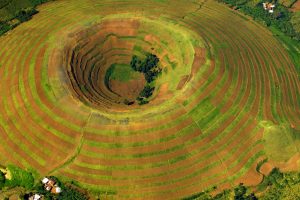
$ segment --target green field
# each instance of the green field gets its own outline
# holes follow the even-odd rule
[[[122,64],[113,64],[108,70],[108,71],[112,70],[111,71],[110,79],[115,80],[116,80],[123,82],[127,82],[129,81],[137,78],[139,74],[138,72],[133,71],[130,65]]]

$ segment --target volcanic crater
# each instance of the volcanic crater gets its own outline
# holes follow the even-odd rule
[[[84,28],[68,34],[68,44],[65,45],[63,56],[63,64],[67,80],[69,89],[75,98],[94,109],[103,110],[126,111],[140,107],[135,100],[143,89],[146,83],[145,79],[142,73],[141,73],[131,80],[125,82],[110,79],[109,74],[113,66],[128,66],[134,54],[144,57],[146,53],[150,52],[160,58],[162,58],[162,65],[164,65],[162,76],[176,65],[183,65],[183,63],[173,62],[172,58],[180,58],[181,62],[186,62],[183,55],[172,55],[172,46],[177,45],[174,39],[168,43],[160,41],[161,36],[151,32],[151,27],[160,28],[156,23],[150,20],[132,19],[112,19],[106,20],[87,28]],[[155,94],[151,99],[152,104],[159,104],[169,98],[163,96],[170,94],[165,84],[157,82]],[[178,80],[178,85],[183,85],[182,81],[179,76],[174,78]],[[189,75],[184,75],[185,79]],[[164,89],[160,93],[160,88]]]

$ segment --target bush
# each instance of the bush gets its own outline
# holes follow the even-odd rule
[[[0,21],[0,37],[2,35],[11,29],[11,26],[6,22],[4,22]]]
[[[25,9],[18,11],[16,15],[16,20],[17,18],[20,22],[24,22],[30,20],[34,14],[38,13],[38,11],[34,8],[28,8],[26,9]]]

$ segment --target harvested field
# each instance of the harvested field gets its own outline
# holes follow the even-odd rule
[[[237,15],[224,5],[212,0],[204,1],[110,0],[60,0],[38,7],[40,12],[29,21],[19,26],[8,34],[0,38],[0,81],[0,165],[12,163],[25,168],[33,167],[42,175],[55,175],[65,179],[78,181],[82,187],[112,194],[114,199],[181,199],[217,185],[219,191],[241,182],[250,185],[258,184],[263,176],[255,170],[257,163],[272,154],[275,148],[265,149],[270,146],[264,138],[265,134],[277,127],[287,132],[287,146],[279,146],[291,154],[284,160],[270,160],[261,168],[263,175],[277,166],[285,170],[298,167],[293,161],[298,161],[300,144],[298,135],[300,128],[300,83],[296,68],[284,47],[269,31],[255,22]],[[163,71],[155,82],[155,90],[148,105],[129,104],[126,100],[133,103],[147,82],[141,73],[134,74],[128,67],[133,55],[143,57],[148,52],[158,55]]]

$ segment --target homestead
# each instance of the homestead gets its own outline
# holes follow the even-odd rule
[[[274,13],[275,5],[275,4],[267,2],[263,3],[263,8],[270,13]]]
[[[44,177],[41,182],[43,183],[45,190],[49,191],[54,194],[58,194],[62,192],[61,188],[57,185],[56,181],[50,178]]]

